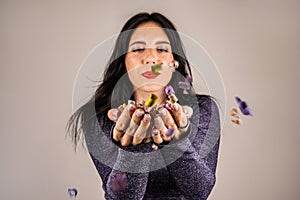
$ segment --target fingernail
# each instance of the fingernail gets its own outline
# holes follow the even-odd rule
[[[114,110],[112,115],[113,115],[114,118],[117,118],[121,112],[118,110]]]
[[[135,101],[131,100],[128,100],[128,105],[132,104],[135,105]]]
[[[166,135],[167,137],[171,137],[171,139],[174,135],[174,131],[175,132],[173,128],[168,128]]]
[[[163,120],[159,117],[158,117],[154,118],[155,125],[156,124],[160,124],[162,121]]]
[[[150,121],[150,117],[147,113],[146,116],[145,114],[143,120],[146,124],[147,123]]]
[[[127,108],[129,110],[127,111],[132,111],[134,108],[135,107],[131,104],[129,104]]]
[[[153,129],[153,131],[152,132],[154,136],[156,136],[161,132],[157,129]]]
[[[162,116],[166,116],[166,111],[163,109],[162,108],[159,112]]]
[[[166,103],[165,105],[165,109],[166,108],[169,110],[171,110],[170,104]]]
[[[173,106],[175,111],[178,111],[179,109],[179,105],[176,103],[174,103]]]
[[[139,110],[137,110],[136,109],[135,114],[137,117],[141,117],[143,114],[144,113]]]

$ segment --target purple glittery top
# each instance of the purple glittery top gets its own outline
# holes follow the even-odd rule
[[[90,130],[85,136],[85,140],[91,157],[102,180],[106,199],[181,199],[192,199],[203,200],[207,199],[216,181],[215,174],[217,164],[218,152],[220,137],[220,125],[218,108],[215,102],[210,98],[206,96],[197,95],[198,107],[199,112],[195,112],[196,108],[190,105],[194,110],[187,136],[172,144],[161,145],[159,148],[167,148],[172,145],[179,151],[183,149],[181,156],[177,159],[164,167],[153,171],[145,171],[138,173],[120,172],[120,165],[126,163],[126,159],[123,155],[124,151],[135,152],[154,152],[151,143],[121,148],[111,140],[111,132],[115,124],[109,120],[105,114],[100,116],[98,119],[99,126],[91,126]],[[115,150],[107,143],[111,143],[118,147],[115,154]],[[171,156],[161,155],[167,161]],[[101,129],[104,134],[98,134]],[[98,141],[109,141],[104,143]],[[117,184],[114,183],[118,180]]]

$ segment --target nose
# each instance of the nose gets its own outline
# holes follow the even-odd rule
[[[146,51],[146,52],[145,56],[143,60],[143,64],[151,64],[149,65],[157,64],[158,62],[158,56],[156,54],[155,49],[151,48],[147,48]]]

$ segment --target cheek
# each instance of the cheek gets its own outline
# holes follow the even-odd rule
[[[137,64],[138,60],[137,59],[129,54],[127,54],[125,58],[125,63],[127,71],[131,70],[132,69],[136,66],[137,66],[138,62]]]

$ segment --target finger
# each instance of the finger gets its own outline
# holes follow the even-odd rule
[[[120,115],[121,115],[121,111],[120,110],[116,108],[113,108],[109,110],[107,116],[108,114],[108,118],[112,121],[117,121]]]
[[[160,144],[164,141],[163,140],[161,136],[160,131],[156,128],[155,127],[152,131],[152,136],[153,140],[156,144]]]
[[[193,113],[193,109],[189,106],[183,105],[185,106],[182,106],[183,113],[187,116],[188,119],[190,119]]]
[[[128,127],[127,128],[124,135],[122,136],[120,140],[121,146],[129,146],[132,141],[133,136],[139,126],[141,120],[144,114],[144,111],[141,109],[136,109],[132,116],[131,120]]]
[[[175,134],[167,134],[167,130],[166,132],[161,134],[164,141],[171,141],[172,137],[177,134],[178,134],[178,129],[176,124],[170,112],[164,108],[163,108],[159,110],[160,115],[167,129],[172,128],[174,132],[173,133]]]
[[[123,136],[128,125],[131,119],[131,112],[132,114],[135,109],[135,106],[132,104],[128,104],[130,105],[127,105],[117,121],[115,127],[113,131],[113,139],[116,141],[120,141],[121,137]]]
[[[145,114],[143,118],[143,120],[141,120],[140,125],[136,131],[133,138],[132,145],[134,145],[134,146],[141,143],[146,136],[147,130],[150,124],[151,118],[152,117],[148,114]]]
[[[157,115],[154,119],[154,125],[158,130],[160,133],[160,134],[164,135],[166,134],[168,129],[167,128],[165,125],[165,124],[160,115]]]
[[[186,124],[187,120],[187,118],[185,114],[183,112],[182,108],[179,104],[175,102],[175,104],[174,102],[171,106],[171,111],[178,126],[184,126],[182,125]]]

